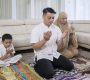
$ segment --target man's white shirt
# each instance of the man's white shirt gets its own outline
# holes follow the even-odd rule
[[[36,43],[42,40],[43,40],[44,37],[43,36],[45,32],[50,31],[52,32],[52,37],[51,35],[50,40],[48,40],[42,48],[35,50],[34,51],[36,57],[37,55],[37,60],[41,59],[45,58],[43,59],[48,59],[52,61],[53,61],[53,57],[57,58],[58,60],[58,57],[62,54],[58,52],[57,51],[58,46],[57,48],[57,42],[60,40],[62,33],[60,29],[58,28],[60,27],[58,27],[53,24],[49,27],[47,26],[43,23],[42,23],[38,25],[32,30],[31,34],[30,43]]]

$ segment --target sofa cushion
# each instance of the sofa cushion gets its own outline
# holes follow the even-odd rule
[[[32,29],[37,26],[35,25],[26,25],[27,33],[31,33]]]
[[[36,20],[25,20],[24,23],[25,21],[25,25],[38,25],[38,24],[42,22],[40,20],[36,21],[38,20],[34,21]]]
[[[13,25],[11,26],[16,25],[21,25],[25,24],[23,20],[0,20],[0,26],[6,26]]]
[[[89,34],[90,30],[90,24],[74,24],[74,27],[76,31],[81,32],[88,32]]]
[[[30,46],[30,34],[20,34],[22,35],[18,34],[20,35],[13,35],[13,43],[15,47],[23,47]]]
[[[90,33],[80,32],[76,32],[77,37],[78,39],[78,41],[81,45],[81,43],[87,45],[89,45],[90,47]]]
[[[76,21],[72,22],[72,26],[74,27],[77,32],[85,32],[90,33],[90,21],[85,21],[81,20],[83,21]]]
[[[90,45],[79,43],[79,46],[89,49],[90,49]]]
[[[14,34],[18,34],[16,35],[20,34],[24,33],[22,34],[27,33],[27,31],[26,26],[22,25],[19,26],[0,26],[0,33],[1,37],[4,33],[9,33],[13,35]]]

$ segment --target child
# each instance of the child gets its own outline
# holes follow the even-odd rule
[[[20,62],[16,64],[13,63],[15,63],[21,59],[22,57],[23,56],[19,54],[19,55],[14,56],[10,58],[9,59],[10,56],[15,54],[15,50],[12,43],[12,36],[9,34],[4,34],[2,37],[2,44],[0,46],[0,59],[1,65],[0,67],[3,67],[1,68],[0,69],[0,73],[3,73],[1,74],[0,75],[0,80],[43,80],[42,77],[41,77],[34,71],[32,67],[29,66],[29,65],[22,62]],[[2,66],[3,64],[5,67]],[[10,65],[11,64],[13,65]],[[9,66],[11,67],[8,67]]]
[[[4,60],[11,56],[12,55],[16,54],[15,53],[15,50],[12,43],[12,35],[8,34],[4,34],[2,37],[2,43],[0,45],[0,60]]]

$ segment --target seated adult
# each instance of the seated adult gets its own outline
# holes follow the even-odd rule
[[[57,52],[57,49],[62,46],[63,42],[63,40],[67,34],[66,32],[62,34],[61,30],[55,25],[53,24],[54,18],[56,16],[54,16],[56,12],[51,8],[44,8],[43,11],[43,22],[35,27],[32,31],[31,34],[31,39],[30,41],[32,45],[33,50],[34,48],[35,57],[35,61],[36,63],[34,67],[35,71],[41,76],[48,79],[53,77],[54,73],[55,75],[55,70],[53,69],[58,68],[64,70],[71,71],[74,67],[74,65],[65,57],[61,54],[62,53]]]
[[[78,55],[78,48],[77,50],[78,47],[77,38],[75,34],[75,30],[72,26],[72,25],[69,24],[67,20],[67,14],[65,12],[61,12],[55,22],[56,25],[61,29],[62,33],[67,32],[68,32],[68,36],[67,34],[66,38],[64,38],[64,43],[60,50],[59,50],[65,57],[70,58],[71,58]]]

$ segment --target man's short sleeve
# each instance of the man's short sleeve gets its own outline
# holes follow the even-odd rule
[[[34,28],[31,33],[30,42],[31,43],[35,43],[39,41],[39,37],[41,37],[39,35],[40,31],[39,33],[40,30],[38,28]]]

